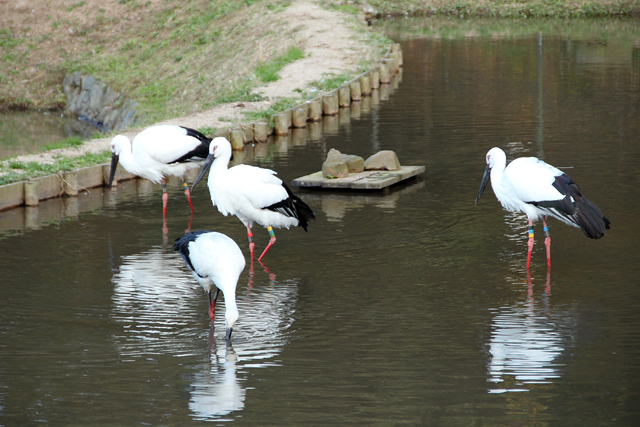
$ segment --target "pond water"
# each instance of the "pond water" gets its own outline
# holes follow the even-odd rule
[[[29,111],[25,112],[12,112],[0,114],[0,159],[41,152],[47,145],[60,142],[69,137],[75,136],[88,138],[100,131],[90,122],[58,112],[38,111]]]
[[[162,232],[160,188],[143,182],[128,181],[111,191],[95,189],[69,201],[46,202],[38,209],[60,212],[51,223],[32,221],[3,233],[0,242],[0,415],[1,425],[250,425],[579,425],[583,426],[634,425],[640,417],[640,278],[635,220],[640,208],[637,195],[640,123],[638,119],[640,70],[629,45],[626,51],[614,40],[544,36],[402,39],[405,67],[387,99],[341,117],[338,129],[302,141],[257,146],[244,155],[249,163],[273,168],[287,181],[319,169],[330,147],[365,157],[381,149],[393,149],[403,164],[427,166],[421,178],[384,193],[300,192],[319,217],[306,234],[300,229],[276,231],[278,241],[261,264],[243,271],[237,293],[240,316],[230,343],[225,343],[222,323],[210,331],[206,296],[170,245],[190,223],[189,208],[177,184],[171,187],[166,238]],[[540,225],[530,273],[526,270],[526,218],[504,212],[489,189],[474,208],[486,152],[495,145],[504,148],[509,158],[532,154],[566,170],[613,223],[602,240],[587,240],[581,231],[550,220],[553,268],[547,271]],[[237,219],[222,216],[213,208],[205,185],[195,190],[192,229],[218,230],[234,238],[248,256],[245,229]],[[21,214],[37,218],[39,213],[22,209],[0,213],[0,222]],[[258,251],[269,241],[266,230],[255,228]],[[218,322],[225,304],[219,303]]]

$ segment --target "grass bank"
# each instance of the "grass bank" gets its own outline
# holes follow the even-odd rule
[[[461,17],[489,17],[530,18],[551,17],[574,18],[612,17],[621,16],[640,16],[640,1],[636,0],[398,0],[366,0],[370,6],[369,13],[374,16],[379,18],[387,16],[408,15],[414,16],[429,15],[449,15]]]
[[[116,2],[49,0],[33,6],[23,6],[0,2],[0,53],[3,63],[0,73],[0,109],[54,109],[64,107],[65,100],[61,85],[65,73],[78,71],[91,75],[113,89],[137,101],[145,124],[202,111],[220,103],[259,100],[252,90],[261,83],[276,80],[279,67],[304,55],[304,51],[297,49],[296,36],[273,16],[292,4],[289,0],[167,0],[156,2],[132,0],[120,0]],[[372,32],[372,46],[380,42]]]

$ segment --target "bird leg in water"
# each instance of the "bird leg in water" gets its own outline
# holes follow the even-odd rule
[[[251,229],[249,225],[247,225],[247,234],[249,243],[249,247],[252,261],[254,257],[254,252],[255,244],[253,238],[253,234]]]
[[[527,265],[527,269],[529,269],[531,260],[532,252],[534,244],[534,233],[533,222],[530,218],[529,220],[528,227],[528,246]]]
[[[549,229],[546,220],[546,216],[543,216],[542,218],[544,230],[545,238],[544,243],[546,247],[547,259],[548,267],[552,266],[551,265],[550,252],[550,238]]]
[[[268,231],[270,236],[270,240],[268,244],[262,253],[258,260],[260,261],[265,255],[272,245],[275,243],[276,239],[272,226],[268,225],[267,230]]]
[[[193,216],[194,216],[194,212],[191,212],[190,217],[188,222],[188,226],[186,230],[185,229],[185,234],[189,233],[191,231]]]
[[[190,206],[191,212],[194,213],[194,210],[190,194],[190,191],[188,185],[185,181],[184,178],[181,178],[183,187],[185,188],[184,193],[187,198],[188,202]]]
[[[162,197],[163,205],[163,217],[166,221],[166,213],[167,209],[168,195],[166,187],[166,182],[164,178],[162,178],[162,189],[163,193]]]
[[[212,299],[211,294],[211,292],[209,292],[209,314],[212,326],[213,326],[214,322],[215,312],[216,301],[219,293],[219,289],[217,288],[216,287],[216,291]]]

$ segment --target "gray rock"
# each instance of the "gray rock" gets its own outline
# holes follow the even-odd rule
[[[63,81],[63,89],[67,103],[66,110],[86,117],[91,120],[104,125],[104,130],[123,129],[136,123],[138,119],[136,112],[138,105],[135,101],[126,99],[119,93],[106,86],[104,82],[97,80],[92,76],[82,75],[79,71],[66,75]]]
[[[396,154],[390,150],[383,150],[371,156],[364,162],[364,166],[365,170],[398,170],[402,168]]]
[[[89,95],[89,103],[88,107],[87,116],[92,119],[96,119],[104,106],[106,86],[102,81],[95,81],[90,90]]]
[[[322,173],[324,178],[340,178],[347,177],[349,172],[348,167],[344,159],[344,156],[338,150],[331,148],[328,154],[327,158],[323,164],[322,169]]]
[[[348,168],[349,173],[356,173],[364,171],[364,160],[361,156],[353,155],[343,154],[343,158]]]
[[[325,161],[322,167],[322,174],[324,178],[341,178],[348,177],[349,173],[348,168],[346,163],[342,161],[335,162]]]

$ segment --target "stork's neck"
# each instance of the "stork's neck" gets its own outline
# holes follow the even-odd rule
[[[228,170],[228,164],[230,160],[230,155],[224,155],[223,155],[215,159],[212,165],[209,173],[208,182],[209,186],[211,186],[221,174]]]
[[[130,142],[123,145],[122,149],[118,155],[119,161],[126,170],[131,173],[135,175],[140,175],[140,169],[139,165],[136,161],[132,154],[132,147]]]
[[[502,156],[497,155],[492,158],[494,162],[491,168],[490,179],[491,177],[491,184],[494,189],[500,186],[504,173],[506,166],[506,156],[502,155]]]
[[[504,166],[498,165],[494,165],[491,170],[490,176],[491,182],[491,184],[494,189],[500,186],[504,173]]]

